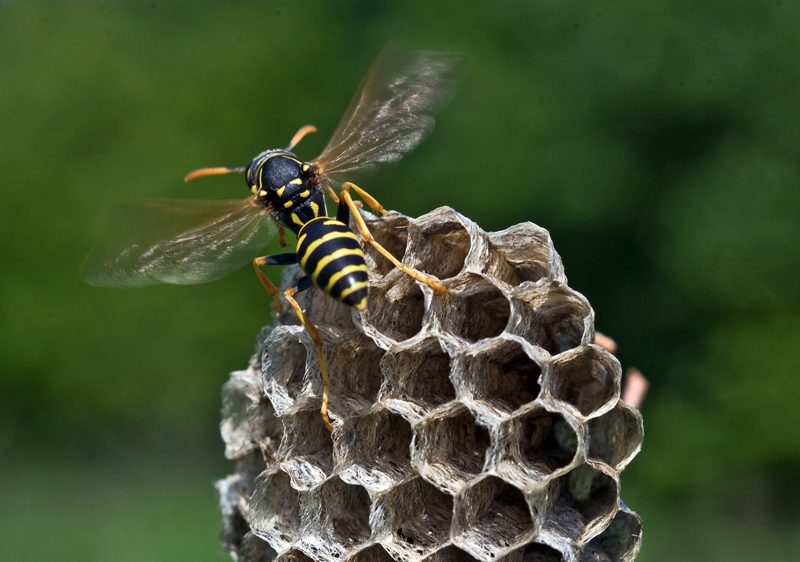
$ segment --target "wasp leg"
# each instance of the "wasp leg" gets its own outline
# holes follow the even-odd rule
[[[326,182],[324,188],[333,201],[337,206],[339,204],[340,200],[333,189]],[[354,204],[360,208],[363,208],[363,205],[361,201],[354,201]],[[374,211],[377,212],[379,211]]]
[[[291,140],[286,150],[290,151],[301,141],[304,136],[311,133],[314,133],[318,130],[312,125],[307,125],[298,130],[297,132]]]
[[[335,192],[326,181],[325,184],[324,188],[335,204],[339,205],[339,198],[336,194]]]
[[[323,391],[322,404],[320,412],[324,423],[328,430],[333,431],[333,428],[329,420],[328,415],[329,390],[330,382],[327,373],[327,369],[322,350],[322,346],[323,340],[318,330],[301,309],[294,298],[294,295],[307,289],[312,286],[312,281],[308,276],[304,276],[284,292],[284,296],[295,311],[303,326],[313,341],[317,352],[319,363],[321,376],[323,381]]]
[[[345,182],[342,187],[343,192],[351,189],[356,192],[363,201],[367,203],[371,210],[375,213],[382,215],[387,212],[379,202],[368,193],[353,183]]]
[[[348,182],[345,182],[340,193],[341,202],[338,208],[337,215],[337,220],[349,225],[349,215],[352,214],[362,239],[367,244],[371,245],[397,267],[414,279],[427,285],[440,294],[444,294],[447,290],[440,282],[419,272],[409,268],[404,265],[374,239],[367,226],[357,209],[349,193],[349,189],[354,186]]]
[[[283,226],[278,226],[279,242],[280,246],[285,248],[288,245],[285,239],[285,230]]]
[[[266,290],[274,298],[274,307],[279,315],[283,310],[283,306],[278,297],[278,290],[259,267],[267,265],[289,265],[297,263],[297,258],[296,253],[286,253],[270,256],[255,258],[253,262],[254,269],[259,279]]]

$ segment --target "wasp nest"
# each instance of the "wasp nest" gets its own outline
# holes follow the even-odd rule
[[[297,299],[328,342],[323,348],[331,381],[329,410],[335,429],[330,434],[319,415],[322,387],[314,345],[289,308],[262,335],[249,369],[233,373],[224,388],[222,432],[227,457],[236,461],[236,473],[218,482],[224,519],[223,539],[236,560],[249,561],[472,561],[625,561],[634,559],[641,542],[641,520],[619,500],[619,473],[639,451],[643,434],[641,414],[619,400],[621,372],[617,359],[594,342],[594,312],[585,298],[567,286],[561,262],[547,231],[527,222],[496,233],[484,233],[476,224],[447,207],[414,220],[392,211],[382,218],[366,217],[375,238],[407,265],[438,277],[448,289],[440,296],[397,270],[370,248],[366,249],[371,284],[370,303],[363,314],[338,303],[314,287]],[[301,274],[295,267],[284,272],[285,287]]]

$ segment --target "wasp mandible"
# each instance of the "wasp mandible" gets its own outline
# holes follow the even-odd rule
[[[405,273],[441,294],[446,290],[437,280],[405,266],[373,239],[349,192],[354,191],[375,213],[384,214],[384,208],[364,190],[349,181],[354,173],[370,172],[384,164],[395,163],[420,144],[432,132],[435,115],[450,101],[465,72],[466,56],[440,52],[385,50],[367,73],[333,135],[319,156],[306,162],[291,152],[304,136],[317,130],[312,126],[301,127],[285,149],[268,150],[255,157],[247,166],[235,168],[219,167],[199,169],[187,175],[185,181],[211,175],[244,173],[251,196],[240,201],[153,200],[130,204],[121,209],[111,231],[86,259],[81,272],[84,281],[96,286],[123,287],[161,283],[190,284],[207,282],[223,277],[251,260],[261,283],[282,310],[279,292],[260,268],[267,265],[299,264],[305,275],[283,293],[286,301],[291,305],[316,346],[323,386],[321,414],[327,428],[333,430],[328,417],[329,380],[322,350],[323,338],[293,297],[315,284],[341,303],[363,310],[367,303],[368,287],[367,268],[360,242],[349,226],[351,214],[362,241],[372,246]],[[285,229],[297,235],[296,252],[253,258],[278,231],[283,245]],[[325,193],[338,205],[336,218],[327,215]]]

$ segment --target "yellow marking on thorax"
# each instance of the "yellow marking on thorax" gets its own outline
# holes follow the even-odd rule
[[[302,170],[305,172],[309,172],[308,171],[310,168],[311,167],[307,164],[305,164],[302,166]]]
[[[311,276],[312,280],[316,283],[317,278],[323,269],[331,262],[341,257],[353,255],[364,255],[360,248],[353,249],[343,248],[325,256],[320,260]]]
[[[265,190],[261,190],[258,192],[258,196],[263,197],[267,195],[267,191]]]
[[[292,180],[289,183],[296,185],[301,185],[303,182],[304,181],[300,178],[296,178]]]
[[[324,289],[325,293],[330,293],[333,286],[344,276],[354,272],[362,271],[367,272],[368,270],[366,264],[360,264],[356,265],[349,265],[345,267],[341,270],[332,275],[330,281]]]
[[[284,203],[284,207],[287,208],[287,209],[292,207],[293,206],[293,202],[290,200]]]
[[[343,291],[338,298],[343,301],[347,296],[363,288],[367,288],[369,284],[368,281],[362,281],[355,284]]]
[[[303,191],[305,192],[300,193],[300,196],[304,198],[306,198],[310,195],[310,191],[308,190]]]
[[[292,219],[294,223],[299,225],[302,226],[305,224],[301,221],[296,213],[292,213],[291,216]]]
[[[317,205],[314,201],[310,201],[310,205],[315,218],[319,217],[319,205]]]
[[[301,267],[304,267],[309,257],[321,244],[337,238],[350,238],[357,241],[355,234],[349,231],[344,232],[331,232],[310,243],[306,249],[300,263]]]
[[[251,193],[255,194],[253,195],[257,194],[258,190],[258,187],[254,185],[251,188]]]
[[[285,185],[283,186],[281,186],[277,191],[277,193],[278,197],[282,197],[286,187]]]

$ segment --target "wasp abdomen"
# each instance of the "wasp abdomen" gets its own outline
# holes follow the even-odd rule
[[[368,281],[367,268],[362,249],[356,236],[348,226],[337,220],[327,217],[319,217],[308,222],[301,228],[298,234],[297,256],[298,262],[305,273],[325,292],[340,302],[363,310],[366,306],[368,291]]]

